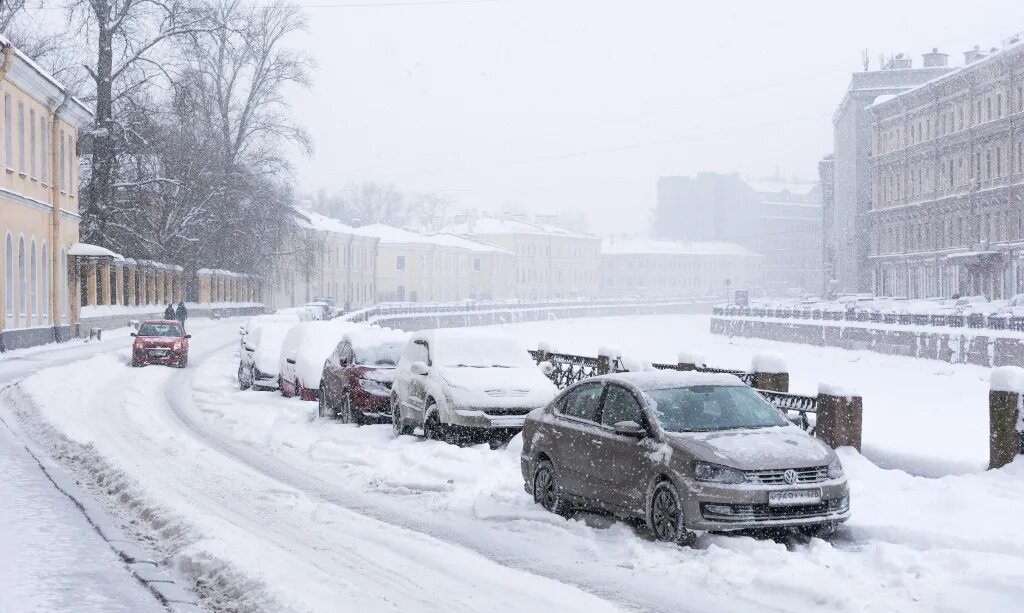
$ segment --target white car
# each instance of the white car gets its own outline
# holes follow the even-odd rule
[[[288,324],[268,322],[263,324],[258,322],[248,326],[248,333],[243,337],[238,376],[240,389],[272,390],[278,388],[279,360],[281,349],[288,331],[292,327]]]
[[[356,325],[349,322],[315,320],[301,323],[292,327],[287,334],[281,350],[280,358],[279,377],[281,394],[287,397],[298,396],[303,400],[314,401],[318,399],[318,392],[324,364],[346,333]]]
[[[412,434],[416,428],[422,428],[424,436],[457,444],[488,440],[495,446],[520,432],[528,412],[545,405],[556,395],[557,389],[532,360],[525,345],[509,336],[475,330],[444,329],[419,332],[411,337],[396,368],[391,400],[392,421],[396,435]]]

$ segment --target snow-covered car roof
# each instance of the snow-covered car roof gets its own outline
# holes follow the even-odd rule
[[[589,380],[621,381],[631,384],[643,391],[684,387],[713,385],[722,386],[746,386],[739,378],[731,374],[711,373],[704,373],[691,371],[658,370],[654,371],[614,373],[600,376]]]
[[[409,340],[411,333],[384,327],[362,327],[351,330],[344,335],[344,339],[348,341],[355,351],[385,345],[404,344]]]

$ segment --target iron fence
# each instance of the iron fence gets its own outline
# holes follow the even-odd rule
[[[963,328],[1024,332],[1024,316],[1005,314],[917,314],[857,309],[843,311],[814,309],[772,308],[743,308],[732,306],[714,306],[713,315],[728,316],[748,316],[771,319],[785,319],[827,321],[843,321],[908,326],[912,325],[921,326]]]

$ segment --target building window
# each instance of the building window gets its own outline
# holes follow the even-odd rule
[[[403,254],[396,257],[396,270],[403,271],[406,269],[406,258]]]
[[[18,170],[20,174],[25,174],[25,129],[24,104],[19,101],[17,108],[17,125],[18,147]]]
[[[37,257],[35,240],[33,239],[31,243],[29,269],[30,267],[30,288],[29,292],[30,298],[30,312],[34,317],[38,315],[38,294]]]
[[[37,178],[36,167],[36,128],[35,113],[34,109],[30,109],[29,118],[29,154],[30,166],[29,171],[32,178]]]
[[[996,96],[996,116],[1001,118],[1002,114],[1002,97],[1000,92]]]
[[[27,314],[27,286],[24,237],[19,238],[18,257],[18,278],[19,296],[18,298],[19,312],[22,322]]]
[[[49,272],[48,259],[47,244],[43,241],[41,252],[41,280],[42,302],[42,314],[44,318],[48,316],[49,312],[49,299],[50,295],[49,288],[50,283],[49,278]]]
[[[60,191],[66,191],[66,180],[65,157],[65,149],[64,132],[62,128],[60,132],[60,148],[59,152],[60,158]]]
[[[5,260],[5,283],[6,305],[7,318],[13,318],[13,308],[14,304],[13,297],[14,288],[13,265],[13,256],[12,237],[8,233],[6,237]]]
[[[480,258],[475,258],[473,264],[473,268],[475,272],[481,272],[482,268],[482,263]]]
[[[60,295],[60,312],[62,317],[66,317],[68,309],[67,292],[68,281],[67,266],[67,256],[64,248],[62,246],[60,256],[60,276],[59,280],[60,286],[59,297]],[[136,296],[139,300],[139,295],[137,292]]]
[[[75,157],[75,149],[72,137],[69,133],[67,136],[68,178],[68,186],[67,191],[70,195],[75,191],[73,190],[75,178],[74,173],[75,169],[75,165],[74,161]]]
[[[40,173],[41,181],[45,183],[48,178],[48,134],[49,136],[48,124],[45,117],[41,115],[39,128],[40,140],[40,158],[41,166]]]
[[[10,94],[5,94],[4,99],[4,126],[5,148],[5,163],[6,167],[13,170],[13,132],[12,109],[12,102]]]

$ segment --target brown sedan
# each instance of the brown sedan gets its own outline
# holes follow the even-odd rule
[[[849,489],[839,459],[831,448],[790,423],[779,410],[733,376],[664,371],[614,374],[589,379],[571,386],[545,407],[530,413],[524,426],[521,465],[526,489],[544,509],[564,515],[574,508],[601,510],[626,518],[643,519],[660,541],[691,543],[695,531],[722,531],[790,527],[816,534],[828,533],[849,517]]]

